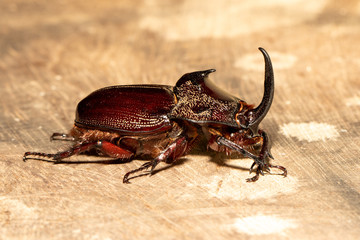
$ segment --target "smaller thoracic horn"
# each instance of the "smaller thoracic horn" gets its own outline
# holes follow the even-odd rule
[[[202,75],[205,76],[206,76],[211,73],[217,71],[214,69],[210,69],[208,70],[202,71]]]
[[[271,60],[268,54],[264,49],[260,47],[259,49],[262,53],[264,57],[265,65],[265,71],[264,90],[264,94],[261,102],[258,107],[248,112],[248,120],[249,118],[248,128],[251,129],[254,134],[257,134],[258,125],[266,115],[269,110],[273,100],[274,92],[274,77],[272,65]]]

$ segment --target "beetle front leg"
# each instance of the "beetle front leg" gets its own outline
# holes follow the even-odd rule
[[[263,174],[262,170],[270,171],[270,168],[275,168],[279,169],[283,171],[282,175],[285,177],[287,176],[287,171],[285,167],[278,165],[273,165],[269,163],[266,163],[266,158],[269,157],[273,159],[273,157],[270,152],[269,141],[269,139],[265,131],[260,130],[257,132],[261,135],[263,142],[262,147],[259,154],[258,159],[259,157],[259,161],[255,160],[250,169],[250,172],[252,172],[253,168],[257,163],[259,165],[258,166],[256,170],[256,175],[253,177],[246,180],[249,182],[253,182],[258,180],[260,174],[264,175]]]
[[[269,140],[267,135],[264,131],[260,130],[258,132],[260,135],[260,142],[262,138],[262,146],[258,157],[256,158],[258,159],[254,159],[254,162],[250,168],[250,173],[252,172],[255,165],[257,164],[258,166],[256,170],[256,176],[255,176],[246,180],[249,182],[257,181],[259,176],[259,174],[264,175],[263,170],[270,172],[268,171],[270,171],[269,166],[270,168],[269,164],[266,163],[266,158],[268,157],[272,157],[271,153],[270,155],[269,144]]]
[[[269,171],[271,167],[272,168],[277,168],[283,171],[282,175],[285,177],[287,176],[287,170],[283,166],[273,165],[269,163],[265,162],[267,157],[273,158],[269,150],[269,141],[267,135],[264,131],[260,130],[259,131],[260,136],[261,134],[262,142],[262,147],[258,156],[248,151],[242,147],[228,139],[222,136],[219,136],[216,141],[219,145],[223,145],[241,153],[241,154],[254,160],[254,162],[250,168],[250,174],[255,166],[256,165],[258,165],[255,176],[247,179],[247,182],[254,182],[258,180],[260,174],[264,175],[263,171]]]

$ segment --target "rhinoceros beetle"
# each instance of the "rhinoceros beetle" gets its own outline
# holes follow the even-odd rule
[[[67,150],[52,154],[33,152],[28,152],[24,154],[23,160],[49,158],[58,163],[75,154],[83,153],[95,149],[103,154],[126,163],[134,158],[151,158],[139,168],[124,174],[123,183],[129,183],[129,179],[140,176],[154,173],[155,167],[161,162],[171,164],[181,157],[187,154],[202,133],[208,140],[208,148],[228,154],[235,152],[239,153],[246,157],[252,158],[254,162],[250,168],[250,174],[256,165],[256,175],[246,181],[251,182],[257,181],[260,174],[263,175],[265,171],[269,172],[271,167],[281,169],[283,177],[287,175],[287,171],[284,167],[270,164],[268,158],[273,158],[269,149],[269,140],[267,134],[262,130],[258,129],[258,125],[268,112],[274,96],[274,78],[271,60],[268,54],[263,48],[258,48],[264,56],[265,68],[264,94],[260,105],[255,107],[217,88],[209,79],[208,75],[216,69],[187,73],[180,78],[174,87],[165,85],[133,85],[113,86],[100,89],[90,94],[77,105],[75,124],[68,134],[55,133],[51,136],[51,140],[73,141],[74,145]],[[151,168],[144,173],[130,178],[131,174]]]

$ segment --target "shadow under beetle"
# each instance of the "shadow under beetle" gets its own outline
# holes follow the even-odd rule
[[[216,69],[187,73],[180,78],[174,87],[165,85],[134,85],[114,86],[100,89],[90,94],[78,104],[76,112],[75,125],[68,134],[53,133],[51,140],[74,141],[74,145],[67,150],[53,154],[33,152],[25,152],[23,159],[25,161],[36,156],[50,158],[56,162],[61,162],[72,155],[86,152],[95,149],[108,156],[126,162],[136,158],[152,158],[138,168],[125,174],[123,179],[123,183],[129,183],[130,175],[137,172],[150,169],[140,176],[152,174],[156,166],[161,162],[171,164],[189,152],[198,137],[203,133],[208,141],[208,148],[228,154],[236,152],[253,159],[254,162],[250,168],[250,173],[255,169],[256,175],[246,180],[250,182],[257,181],[260,174],[264,176],[264,171],[270,172],[270,168],[279,168],[284,176],[288,175],[285,167],[270,164],[267,158],[273,158],[270,153],[268,135],[262,130],[258,129],[258,125],[270,109],[274,94],[274,77],[271,61],[268,54],[263,48],[259,48],[265,59],[265,70],[264,93],[261,103],[255,108],[242,100],[219,89],[209,80],[208,75]]]

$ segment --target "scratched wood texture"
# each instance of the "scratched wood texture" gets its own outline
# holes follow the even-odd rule
[[[52,1],[2,0],[0,7],[0,239],[357,239],[360,235],[360,179],[359,175],[360,115],[360,5],[358,0],[282,1],[216,1],[134,1],[56,0]],[[211,77],[220,87],[250,103],[259,103],[263,89],[263,60],[258,46],[264,47],[272,58],[275,72],[276,90],[273,106],[261,126],[267,131],[273,142],[274,163],[286,166],[289,172],[288,178],[268,174],[255,183],[245,183],[252,160],[246,159],[229,159],[223,155],[207,151],[203,145],[198,147],[172,167],[162,165],[155,176],[134,179],[130,185],[122,184],[122,177],[128,171],[142,165],[141,160],[125,164],[55,164],[37,161],[22,162],[22,156],[25,151],[55,152],[66,148],[66,144],[50,142],[48,137],[54,132],[65,132],[72,127],[77,102],[94,90],[108,85],[155,83],[173,85],[183,73],[212,68],[218,69]],[[104,160],[94,156],[76,156],[72,160]]]

